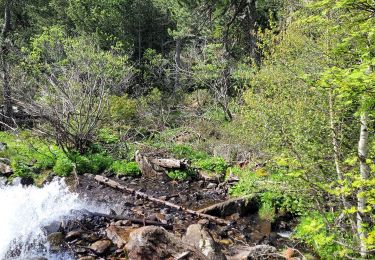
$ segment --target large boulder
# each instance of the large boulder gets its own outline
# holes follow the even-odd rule
[[[129,237],[129,240],[125,247],[128,252],[129,259],[134,260],[150,260],[173,259],[181,259],[200,260],[209,259],[204,255],[195,247],[183,242],[183,241],[160,227],[152,226],[146,226],[138,229],[132,232]]]
[[[189,226],[183,239],[184,242],[189,244],[195,247],[201,251],[208,259],[213,260],[222,260],[226,259],[225,255],[221,252],[220,246],[216,243],[211,235],[202,225],[198,224],[194,224]]]

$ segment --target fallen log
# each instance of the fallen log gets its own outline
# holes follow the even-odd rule
[[[173,229],[173,226],[168,224],[162,223],[161,222],[144,219],[131,218],[123,216],[109,214],[105,214],[97,212],[92,212],[87,210],[83,210],[84,213],[89,215],[92,216],[97,216],[115,220],[117,221],[122,220],[130,221],[131,223],[136,224],[155,226],[160,226],[166,229],[171,230]]]
[[[206,214],[195,211],[181,206],[161,199],[153,197],[143,192],[137,191],[134,189],[129,188],[124,186],[117,182],[108,178],[99,175],[95,175],[95,180],[103,184],[118,190],[126,192],[131,193],[136,196],[138,196],[153,202],[165,205],[172,208],[183,211],[195,216],[208,219],[218,224],[223,225],[228,225],[231,223],[230,222],[220,218]]]
[[[185,160],[172,159],[158,158],[154,158],[149,161],[154,164],[155,164],[160,167],[171,169],[176,169],[185,168],[187,165],[187,161]]]

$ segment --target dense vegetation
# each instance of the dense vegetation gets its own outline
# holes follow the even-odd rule
[[[28,176],[38,181],[53,173],[64,177],[75,171],[79,174],[111,171],[119,175],[140,175],[140,170],[134,160],[134,152],[145,147],[165,149],[176,157],[189,159],[194,167],[215,174],[240,177],[240,182],[231,191],[233,197],[259,193],[261,204],[260,214],[271,220],[284,212],[290,212],[301,218],[294,236],[309,244],[323,259],[356,258],[372,258],[375,248],[375,129],[375,4],[373,0],[123,0],[50,0],[46,1],[30,0],[20,1],[2,0],[0,5],[4,14],[0,41],[1,55],[1,125],[0,140],[9,146],[0,156],[10,159],[15,176]],[[196,173],[189,170],[168,172],[170,177],[177,180],[185,179]]]

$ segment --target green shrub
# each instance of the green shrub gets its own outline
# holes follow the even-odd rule
[[[327,224],[334,224],[335,216],[331,213],[324,216],[319,212],[311,212],[301,218],[299,223],[295,230],[294,237],[303,240],[305,243],[314,248],[315,252],[319,254],[322,259],[344,259],[346,255],[351,253],[349,249],[339,245],[336,241],[337,240],[336,235],[328,232]],[[349,245],[354,238],[347,236],[348,241]]]
[[[111,169],[118,175],[124,175],[133,176],[137,176],[141,174],[141,172],[136,162],[117,161],[116,161],[112,163]]]
[[[112,129],[108,128],[103,128],[99,130],[98,136],[98,140],[103,143],[110,144],[116,143],[119,142],[119,138],[117,134]]]
[[[56,162],[54,168],[53,166],[53,170],[56,174],[57,175],[61,177],[65,177],[69,175],[72,171],[73,169],[73,165],[72,161],[65,156],[63,157],[59,157]]]
[[[187,180],[190,176],[189,172],[180,170],[172,170],[167,173],[168,177],[169,177],[174,180],[178,180],[180,181]]]
[[[89,173],[94,174],[98,174],[106,170],[107,169],[109,169],[113,162],[113,160],[110,156],[100,153],[96,154],[80,155],[75,156],[74,160],[75,160],[77,168],[77,173],[80,174]]]
[[[176,145],[171,148],[171,152],[178,158],[180,159],[184,158],[194,161],[205,159],[209,157],[208,154],[207,154],[203,152],[193,150],[193,148],[187,145]]]
[[[276,216],[275,208],[272,204],[268,203],[263,203],[260,208],[258,214],[260,218],[260,219],[270,221],[268,222],[272,222],[275,220]]]
[[[203,170],[214,172],[220,174],[225,173],[227,168],[228,168],[228,165],[223,158],[219,157],[209,157],[211,158],[201,159],[200,159],[193,163],[193,167],[194,166]]]
[[[116,121],[127,121],[131,119],[135,116],[136,112],[136,101],[132,99],[131,99],[126,95],[122,95],[124,96],[111,96],[110,99],[110,114],[112,118]]]

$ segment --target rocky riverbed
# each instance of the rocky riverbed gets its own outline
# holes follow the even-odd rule
[[[27,214],[31,214],[35,225],[31,231],[26,224],[22,234],[8,235],[8,249],[3,251],[3,259],[79,259],[83,260],[98,259],[271,259],[299,257],[298,251],[287,248],[295,248],[295,244],[288,237],[294,222],[292,216],[280,216],[274,224],[260,219],[257,214],[257,198],[245,198],[230,199],[227,194],[230,183],[217,181],[198,179],[181,182],[143,178],[124,177],[120,178],[110,174],[102,176],[135,192],[125,192],[101,183],[92,174],[86,174],[76,179],[72,177],[66,180],[68,187],[66,187],[63,180],[55,180],[40,189],[33,187],[23,187],[16,181],[13,186],[3,186],[2,191],[22,189],[23,193],[18,196],[30,196],[23,205],[36,203],[32,199],[39,201],[38,205],[32,205],[40,213],[34,214],[31,205],[29,211],[23,212],[21,206],[13,210],[21,212],[24,218],[20,221],[27,221]],[[185,211],[189,209],[216,217],[228,224],[223,225],[212,219]],[[138,196],[136,192],[140,192],[167,204],[157,202]],[[168,203],[181,206],[180,208],[169,207]],[[13,232],[9,228],[4,231]],[[19,202],[23,200],[17,196]]]

